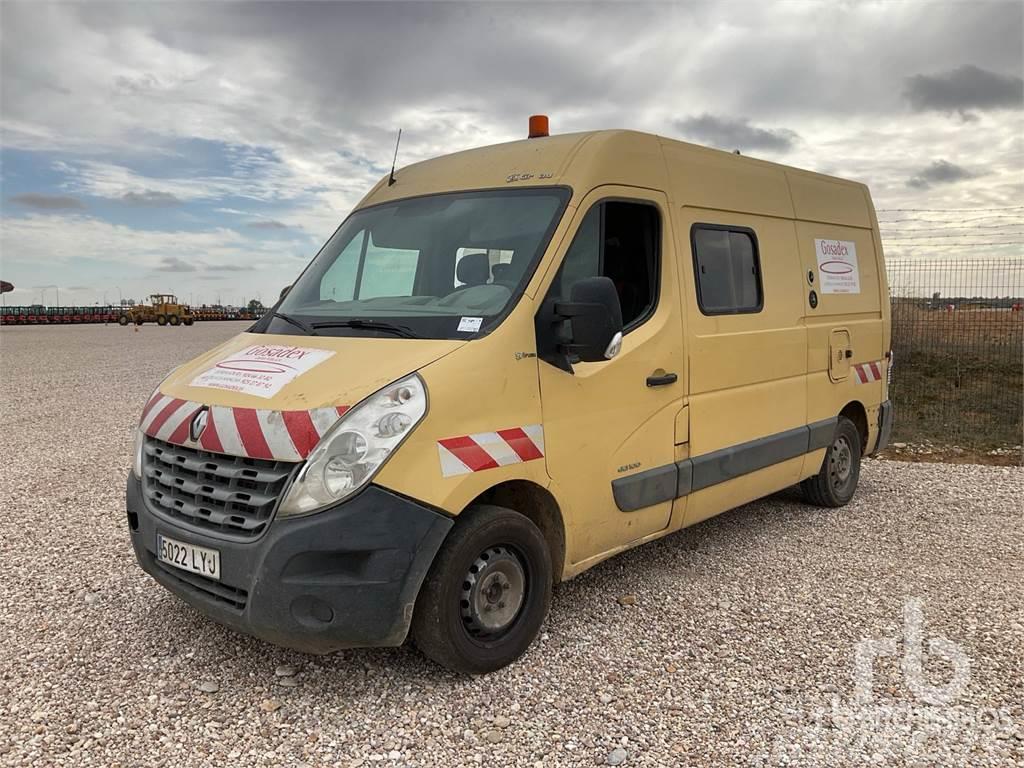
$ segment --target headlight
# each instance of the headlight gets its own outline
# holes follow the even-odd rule
[[[308,513],[335,504],[365,486],[426,413],[427,397],[425,385],[418,375],[414,374],[375,393],[350,410],[333,426],[309,455],[305,464],[288,490],[278,513],[285,516]]]
[[[134,454],[133,463],[133,472],[136,478],[142,479],[142,467],[145,438],[145,433],[141,428],[137,428],[135,432]]]

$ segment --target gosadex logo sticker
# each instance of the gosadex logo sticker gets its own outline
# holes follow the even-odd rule
[[[223,357],[191,381],[191,386],[223,389],[266,398],[272,397],[294,379],[332,357],[335,353],[331,351],[286,345],[254,345]]]
[[[860,293],[859,272],[855,242],[826,239],[815,239],[815,248],[819,277],[819,285],[822,294],[849,293]]]

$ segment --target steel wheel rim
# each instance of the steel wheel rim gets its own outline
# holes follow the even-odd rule
[[[845,436],[839,436],[832,445],[829,452],[829,474],[834,489],[841,490],[850,482],[853,470],[853,451],[848,440]]]
[[[495,639],[507,633],[521,613],[525,601],[527,586],[526,570],[522,559],[514,550],[504,545],[497,545],[487,549],[478,556],[468,570],[462,581],[460,599],[461,617],[466,630],[472,637],[483,640]]]

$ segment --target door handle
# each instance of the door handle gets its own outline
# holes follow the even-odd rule
[[[652,375],[647,377],[646,384],[649,387],[653,387],[662,386],[674,383],[679,379],[676,373],[667,373],[662,375]]]

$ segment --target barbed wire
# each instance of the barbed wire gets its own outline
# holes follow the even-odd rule
[[[940,233],[917,235],[913,234],[895,235],[883,236],[883,240],[911,240],[932,239],[955,238],[969,238],[973,236],[968,233]],[[999,236],[1003,237],[1018,236],[1024,235],[1024,231],[1014,231],[1012,232],[986,233],[983,235],[976,235],[973,237],[986,237]]]
[[[1024,219],[1015,219],[1006,223],[994,224],[959,224],[952,222],[928,222],[938,225],[939,231],[946,231],[959,229],[970,230],[986,230],[999,229],[1024,225]],[[880,227],[896,231],[913,232],[923,232],[932,231],[934,227],[889,227],[887,222],[880,222]]]
[[[877,209],[876,213],[889,212],[933,212],[937,213],[954,212],[980,212],[993,211],[1016,210],[1024,210],[1024,205],[1018,205],[1016,206],[1010,206],[983,208],[946,208],[942,209],[912,208]]]
[[[891,254],[929,252],[939,258],[946,254],[952,254],[954,249],[998,248],[1000,257],[1016,256],[1016,253],[1006,253],[1024,245],[1024,205],[978,208],[908,208],[878,209],[879,214],[896,214],[905,213],[920,214],[879,220],[883,244]],[[981,215],[961,217],[961,213]],[[908,221],[915,226],[904,226]]]
[[[927,247],[936,248],[963,247],[988,246],[1015,246],[1024,245],[1024,241],[1005,241],[983,242],[934,243],[896,241],[892,244],[896,247],[913,248]],[[883,238],[883,246],[887,239]]]
[[[879,223],[884,225],[908,222],[913,222],[929,224],[937,224],[941,225],[962,222],[970,223],[973,222],[985,221],[1002,222],[1006,221],[1013,222],[1018,222],[1024,219],[1024,214],[1018,214],[985,214],[980,216],[966,217],[929,218],[921,217],[908,217],[893,219],[879,219]]]

